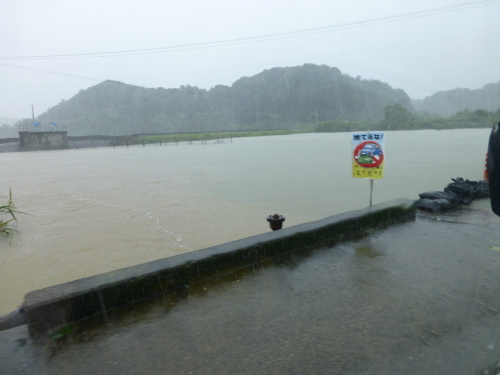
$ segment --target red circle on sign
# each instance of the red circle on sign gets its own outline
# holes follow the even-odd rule
[[[381,147],[377,142],[371,141],[367,141],[359,144],[354,150],[354,159],[357,164],[365,168],[373,168],[377,167],[381,165],[384,159],[384,155]]]

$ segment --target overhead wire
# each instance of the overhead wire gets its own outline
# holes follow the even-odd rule
[[[281,33],[269,34],[247,37],[200,43],[187,44],[163,47],[114,51],[82,53],[74,54],[41,55],[25,56],[0,56],[0,60],[33,60],[66,59],[98,58],[142,55],[211,48],[249,43],[253,43],[284,39],[292,38],[314,34],[331,32],[375,25],[430,16],[450,12],[481,7],[494,4],[500,2],[500,0],[480,0],[419,11],[390,16],[326,26],[292,31]]]
[[[281,39],[288,37],[300,36],[298,35],[288,35],[301,32],[310,31],[310,34],[319,32],[336,31],[332,30],[322,31],[322,29],[336,27],[340,31],[342,26],[356,27],[372,25],[375,21],[386,20],[385,22],[392,22],[402,20],[404,16],[406,19],[420,17],[453,11],[461,10],[465,7],[470,8],[498,3],[500,0],[484,0],[482,1],[470,2],[427,10],[399,15],[390,16],[364,21],[354,22],[338,25],[328,26],[310,29],[289,32],[287,33],[266,35],[265,37],[272,35],[282,35]],[[0,62],[0,65],[15,68],[38,72],[47,73],[100,82],[104,79],[88,77],[72,74],[23,66]],[[203,46],[201,48],[211,48],[223,45],[207,45],[205,44],[221,43],[220,42],[212,42],[193,44],[183,46]],[[185,49],[136,53],[137,54],[170,52],[182,50],[194,49],[196,48],[183,48]],[[242,41],[253,38],[259,38],[264,36],[234,39],[228,41]],[[76,55],[45,55],[47,58],[55,56],[66,56],[66,58],[71,58]],[[136,51],[147,51],[158,50],[157,48],[151,49],[135,50]],[[126,52],[126,51],[118,51],[114,52],[107,52],[112,54]],[[166,48],[184,47],[182,46],[175,46],[173,47],[163,47]],[[76,54],[80,56],[75,58],[85,58],[80,54]],[[107,56],[126,56],[131,54],[125,55],[113,55]],[[28,59],[34,58],[37,56],[25,57]],[[252,42],[265,41],[263,40],[256,40]],[[235,45],[240,43],[231,43]],[[89,58],[98,56],[90,56]],[[307,34],[299,34],[302,35],[309,35]],[[129,50],[130,53],[134,50]],[[9,57],[13,59],[16,57]],[[40,58],[43,56],[38,56]]]
[[[32,71],[45,73],[49,73],[59,75],[88,80],[97,81],[102,81],[102,79],[93,78],[82,76],[66,73],[49,70],[28,67],[11,64],[2,62],[0,62],[0,65],[5,66],[21,69]]]

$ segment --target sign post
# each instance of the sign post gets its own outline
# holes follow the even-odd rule
[[[372,206],[372,201],[373,189],[373,185],[374,179],[372,178],[370,178],[370,206]]]
[[[352,133],[352,178],[366,178],[370,179],[370,206],[372,206],[373,184],[374,179],[378,179],[383,178],[385,161],[385,153],[384,146],[385,132],[369,132]]]

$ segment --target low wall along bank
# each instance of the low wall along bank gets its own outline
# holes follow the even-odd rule
[[[166,293],[184,290],[197,280],[213,277],[232,268],[257,265],[267,260],[329,244],[363,232],[364,230],[403,221],[416,219],[415,200],[405,199],[398,199],[363,209],[333,216],[324,219],[279,230],[188,253],[81,279],[31,292],[26,295],[23,307],[31,337],[36,339],[64,328],[70,324],[95,315],[106,316],[106,311],[110,310]]]

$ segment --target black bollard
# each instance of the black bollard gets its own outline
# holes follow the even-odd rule
[[[274,215],[270,215],[267,217],[267,221],[270,223],[270,228],[274,231],[282,229],[282,225],[285,220],[285,217],[281,215],[275,214]]]

